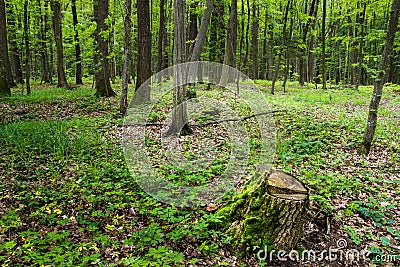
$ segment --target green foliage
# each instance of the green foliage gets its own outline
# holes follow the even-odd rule
[[[344,226],[344,230],[348,233],[351,239],[356,245],[360,245],[362,241],[362,239],[360,235],[353,227],[349,226]]]
[[[219,254],[237,242],[231,234],[214,227],[227,219],[218,212],[224,209],[218,206],[217,214],[203,209],[181,209],[161,203],[141,190],[128,170],[117,137],[122,119],[116,118],[118,100],[94,99],[92,89],[85,86],[72,90],[34,85],[32,96],[22,96],[15,89],[13,96],[0,102],[5,111],[0,126],[0,177],[5,177],[0,185],[0,202],[6,203],[0,214],[0,261],[5,266],[89,266],[114,266],[123,264],[130,266],[179,266],[198,263],[199,258],[217,259],[223,264],[230,264]],[[284,95],[266,96],[268,102],[280,109],[287,109],[288,113],[274,116],[277,128],[277,147],[274,164],[280,169],[295,173],[309,188],[315,209],[332,214],[341,220],[358,215],[365,221],[375,223],[371,231],[360,231],[359,225],[346,225],[344,229],[355,243],[367,243],[374,255],[384,254],[400,241],[400,232],[396,227],[395,211],[398,204],[393,197],[400,182],[395,176],[384,176],[397,170],[399,162],[396,147],[388,145],[396,143],[398,126],[393,118],[398,115],[389,104],[400,104],[396,86],[389,85],[383,97],[392,101],[380,111],[381,121],[377,128],[377,147],[394,155],[380,168],[371,168],[371,160],[353,155],[365,126],[365,108],[368,104],[371,87],[360,87],[359,91],[344,89],[322,92],[304,88],[296,88],[296,83],[290,83],[290,92]],[[219,144],[217,156],[209,167],[193,174],[166,163],[159,166],[159,171],[173,182],[193,185],[204,184],[225,171],[231,147],[228,139]],[[204,89],[196,90],[199,96],[213,96],[226,101],[243,117],[250,113],[249,107],[225,92]],[[250,165],[257,163],[260,147],[257,132],[250,122],[246,122],[250,140]],[[156,106],[150,118],[155,122],[161,122],[165,115],[163,109],[173,98],[169,95]],[[198,155],[189,149],[196,146],[196,139],[191,137],[184,142],[185,155],[190,158]],[[160,149],[158,140],[145,137],[150,153],[158,153]],[[338,195],[347,200],[341,208],[337,207]],[[193,255],[185,253],[189,245],[198,253]],[[260,87],[269,86],[269,82],[259,81]],[[227,202],[234,192],[221,200]],[[250,166],[248,175],[255,171]],[[229,223],[233,215],[227,214]],[[374,242],[379,248],[370,246]]]

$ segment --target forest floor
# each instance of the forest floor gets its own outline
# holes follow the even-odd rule
[[[272,108],[287,110],[271,116],[276,126],[276,152],[272,163],[275,168],[288,172],[302,181],[310,192],[311,204],[304,235],[298,245],[298,251],[312,250],[317,253],[317,259],[286,261],[264,259],[258,259],[256,253],[260,248],[255,248],[255,254],[242,259],[235,256],[229,246],[232,237],[211,226],[220,220],[207,207],[181,209],[160,202],[150,196],[138,186],[128,169],[120,143],[123,120],[119,114],[119,98],[95,98],[93,89],[88,84],[71,91],[50,86],[34,85],[31,96],[21,95],[20,88],[13,89],[13,95],[0,101],[0,266],[245,266],[365,266],[373,264],[388,266],[400,266],[400,92],[398,85],[385,87],[380,109],[378,125],[372,151],[367,157],[357,152],[362,139],[372,87],[362,87],[357,91],[353,89],[330,89],[326,91],[290,83],[286,94],[280,90],[273,96],[269,94],[269,81],[256,81]],[[350,260],[351,249],[370,251],[369,264],[362,259]],[[203,183],[224,168],[224,162],[201,174]],[[339,247],[343,253],[330,261],[322,251]],[[155,123],[166,118],[163,110],[152,113],[152,119]],[[207,91],[201,88],[197,94],[224,95],[216,90]],[[179,177],[189,184],[195,177],[186,177]],[[114,84],[115,90],[120,93],[119,84]],[[254,155],[250,163],[255,163],[258,156]],[[243,109],[238,113],[246,115],[247,110]],[[224,204],[226,197],[215,208]],[[399,255],[397,260],[389,255]]]

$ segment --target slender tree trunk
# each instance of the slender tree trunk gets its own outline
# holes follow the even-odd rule
[[[212,0],[206,0],[206,9],[205,9],[202,17],[201,20],[200,28],[196,37],[195,40],[194,46],[191,57],[191,61],[199,61],[204,43],[205,42],[207,30],[209,26],[210,20],[211,12],[213,8],[213,4]]]
[[[247,20],[245,34],[245,47],[246,47],[244,60],[243,65],[243,69],[246,69],[246,73],[248,74],[248,67],[249,49],[250,48],[249,41],[250,22],[251,20],[251,9],[249,0],[246,1],[247,5]]]
[[[131,32],[131,18],[132,0],[126,0],[124,4],[125,11],[124,28],[125,35],[124,42],[124,60],[122,76],[122,90],[120,102],[120,112],[123,116],[125,114],[127,109],[128,103],[127,99],[129,79],[130,76],[129,71],[130,62],[130,58]]]
[[[399,15],[400,11],[400,0],[393,0],[389,23],[387,33],[386,39],[386,43],[383,52],[378,71],[378,76],[375,81],[373,95],[370,103],[367,124],[363,139],[362,148],[362,153],[369,154],[377,123],[377,117],[379,105],[382,95],[386,72],[388,67],[389,58],[391,55],[393,49],[393,45],[396,31],[397,31]]]
[[[9,16],[7,16],[8,20],[7,21],[8,25],[7,30],[8,35],[7,37],[10,44],[10,53],[11,65],[13,73],[15,77],[16,82],[20,84],[23,84],[23,75],[21,67],[21,62],[19,50],[17,42],[16,31],[16,27],[15,23],[16,19],[14,12],[13,13],[14,6],[10,6],[8,10],[8,12]]]
[[[113,56],[111,62],[111,71],[110,75],[113,85],[115,82],[115,80],[117,75],[117,71],[116,52],[114,52],[114,50],[117,46],[116,31],[116,0],[114,0],[113,3],[112,25],[112,33],[111,33],[113,42],[111,48],[110,46],[110,51]]]
[[[274,94],[275,92],[275,84],[279,74],[281,57],[282,57],[282,54],[285,48],[284,48],[286,40],[286,34],[287,22],[288,18],[289,8],[291,4],[291,0],[288,0],[287,3],[285,10],[285,13],[283,21],[283,26],[281,44],[280,50],[278,55],[278,59],[275,65],[275,69],[273,78],[272,83],[271,90],[271,94]]]
[[[6,31],[4,33],[5,43],[4,43],[6,50],[6,54],[4,54],[5,58],[4,59],[5,68],[8,85],[9,87],[13,87],[17,85],[16,84],[13,77],[12,71],[11,64],[8,52],[8,43],[7,28]],[[3,15],[5,16],[1,19],[4,19],[4,27],[8,28],[7,27],[6,15]],[[5,11],[5,6],[4,9]]]
[[[231,2],[230,15],[228,23],[227,36],[225,46],[225,51],[223,63],[225,66],[229,66],[235,68],[236,66],[236,59],[237,37],[237,27],[238,23],[237,16],[237,0],[232,0]],[[223,85],[234,80],[233,74],[227,69],[223,68],[221,78],[221,84]]]
[[[108,0],[98,0],[94,2],[94,18],[96,22],[97,26],[95,32],[95,40],[97,48],[97,51],[95,51],[94,62],[96,67],[95,72],[95,87],[96,91],[95,95],[99,97],[109,97],[117,95],[111,88],[110,79],[110,75],[108,57],[108,39],[105,39],[101,33],[107,31],[108,28],[105,22],[108,16]]]
[[[327,7],[326,0],[323,0],[323,5],[322,24],[321,36],[322,48],[322,85],[324,90],[326,90],[327,89],[326,84],[326,9]]]
[[[61,10],[61,3],[57,0],[52,0],[50,3],[52,11],[53,25],[53,29],[56,46],[57,52],[57,66],[58,82],[57,86],[60,87],[68,87],[65,71],[64,66],[64,59],[62,35],[61,25],[62,21]]]
[[[272,80],[273,78],[273,74],[274,56],[274,37],[273,26],[270,25],[268,28],[269,28],[268,50],[268,67],[267,78],[268,80]]]
[[[10,86],[7,76],[7,69],[6,71],[7,65],[8,55],[7,38],[6,15],[5,8],[5,4],[4,0],[0,0],[0,96],[7,96],[11,95]]]
[[[75,73],[76,84],[83,84],[82,77],[82,63],[81,52],[79,36],[78,29],[77,30],[78,21],[76,7],[76,0],[72,0],[72,6],[71,6],[73,18],[74,35],[75,49],[76,72]]]
[[[167,47],[163,44],[165,44],[165,39],[168,39],[165,22],[165,0],[160,0],[160,11],[158,39],[158,67],[156,71],[161,72],[162,69],[166,68],[167,55],[166,52],[168,51],[165,51]],[[158,82],[161,82],[163,77],[162,78],[159,74],[158,78]]]
[[[356,88],[358,91],[358,88],[362,80],[363,60],[363,47],[364,41],[365,27],[365,23],[366,9],[367,3],[365,2],[363,7],[363,11],[360,23],[361,25],[361,34],[359,44],[359,62],[357,79],[356,84]]]
[[[197,14],[193,11],[196,7],[195,8],[196,5],[195,4],[191,4],[189,10],[189,22],[188,29],[187,34],[188,32],[187,45],[187,51],[188,59],[189,61],[193,50],[194,44],[195,43],[198,32],[197,23]]]
[[[283,88],[283,92],[286,93],[286,87],[287,81],[289,77],[290,62],[291,52],[286,48],[284,53],[285,57],[285,69],[284,78],[282,86]],[[290,21],[290,23],[289,38],[287,42],[290,43],[291,43],[292,39],[293,27],[293,19],[291,16]]]
[[[182,135],[186,135],[192,133],[192,131],[188,123],[186,100],[186,89],[185,82],[186,76],[184,67],[178,64],[184,63],[185,41],[185,0],[174,0],[174,63],[174,90],[173,94],[174,106],[172,118],[172,123],[166,134],[168,136],[181,134]]]
[[[242,33],[241,35],[240,33],[239,50],[239,58],[238,69],[240,70],[242,69],[243,57],[243,53],[244,37],[245,17],[244,0],[241,0],[241,11],[242,15],[241,19],[240,30]]]
[[[49,65],[47,41],[48,24],[49,16],[47,12],[48,6],[48,2],[49,1],[45,0],[45,10],[46,10],[45,14],[41,15],[41,30],[42,28],[41,37],[41,51],[40,51],[42,63],[42,72],[41,83],[43,82],[48,83],[52,83],[52,73],[51,68]]]
[[[313,50],[314,42],[314,38],[315,40],[314,34],[311,33],[309,39],[308,46],[307,65],[307,72],[306,79],[307,82],[311,82],[313,80],[314,74],[315,56]],[[311,21],[311,29],[314,30],[316,25],[316,20],[318,12],[319,0],[316,0],[316,5],[314,11],[313,17]]]
[[[211,13],[213,8],[213,4],[212,0],[206,0],[206,8],[203,13],[201,20],[200,28],[195,39],[191,53],[191,56],[190,61],[199,61],[204,43],[206,38],[207,30],[209,26]],[[192,64],[189,70],[188,76],[190,76],[189,80],[194,80],[194,75],[198,74],[197,75],[197,76],[201,81],[202,79],[202,72],[201,68],[196,69],[192,68],[193,66]]]
[[[266,13],[264,26],[263,35],[262,53],[262,57],[261,62],[262,62],[261,67],[261,78],[265,80],[267,77],[266,64],[267,64],[266,60],[267,48],[267,28],[268,12],[267,7],[265,11]]]
[[[300,48],[301,57],[300,64],[300,69],[299,73],[300,85],[304,86],[304,83],[306,79],[307,81],[306,75],[307,77],[306,66],[306,60],[305,56],[306,49],[304,48]],[[304,26],[302,40],[305,47],[307,38],[308,30],[312,22],[315,18],[311,18],[313,16],[315,7],[316,5],[316,0],[312,0],[311,5],[309,10],[309,14],[310,18],[307,19],[306,25]]]
[[[145,83],[151,76],[151,40],[150,21],[149,0],[137,0],[138,24],[138,48],[137,71],[137,75],[136,90],[139,94],[137,99],[142,99],[140,100],[144,102],[150,100],[150,89]],[[139,92],[137,91],[142,85],[145,86]]]
[[[256,7],[256,3],[253,3],[252,11],[253,15],[252,32],[252,59],[253,63],[252,76],[253,79],[258,79],[259,77],[259,73],[258,54],[258,31],[259,27],[258,20],[259,11],[257,5]]]
[[[29,4],[28,0],[25,0],[24,5],[24,13],[23,17],[24,23],[24,32],[25,52],[25,75],[26,83],[27,95],[31,95],[30,80],[30,65],[29,61],[30,55],[30,50],[29,31],[29,25],[28,8]]]

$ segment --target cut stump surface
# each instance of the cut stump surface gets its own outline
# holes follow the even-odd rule
[[[233,248],[240,254],[244,254],[249,253],[254,246],[262,247],[266,245],[272,245],[276,248],[288,251],[294,248],[303,234],[304,230],[305,219],[309,204],[309,195],[307,190],[300,181],[290,175],[283,172],[272,169],[264,165],[259,165],[254,175],[246,185],[243,191],[230,202],[218,211],[217,215],[223,216],[223,225],[227,232],[233,234],[234,238]]]

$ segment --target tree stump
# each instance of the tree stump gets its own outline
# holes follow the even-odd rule
[[[263,165],[259,165],[253,177],[246,185],[243,191],[238,195],[229,203],[219,210],[216,214],[223,217],[222,222],[223,227],[228,233],[233,234],[233,248],[240,254],[246,254],[256,247],[262,248],[266,245],[279,249],[288,251],[294,248],[304,231],[305,219],[309,204],[309,197],[308,192],[300,181],[289,175],[283,172],[271,169]]]

